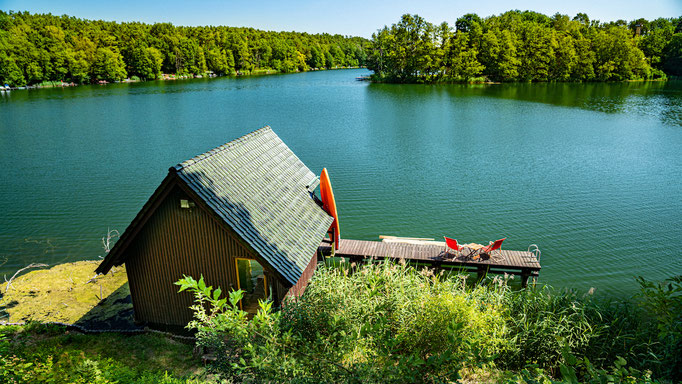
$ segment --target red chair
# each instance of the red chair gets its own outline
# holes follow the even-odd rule
[[[491,257],[492,257],[492,252],[497,251],[500,256],[501,254],[501,246],[503,242],[506,238],[501,238],[503,239],[496,240],[495,242],[491,242],[488,246],[484,247],[479,250],[479,255],[482,254],[486,254]]]
[[[449,238],[445,236],[444,237],[447,249],[451,249],[455,251],[455,256],[462,253],[460,252],[465,248],[458,244],[456,239]]]

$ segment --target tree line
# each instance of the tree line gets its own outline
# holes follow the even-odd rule
[[[304,70],[364,65],[366,58],[364,47],[367,39],[337,35],[263,31],[250,28],[218,26],[183,27],[165,23],[148,24],[136,22],[121,23],[80,19],[76,17],[0,11],[0,82],[16,86],[52,81],[83,83],[102,81],[115,81],[134,76],[147,80],[156,79],[162,74],[195,75],[212,72],[218,75],[244,73],[262,70],[293,72]]]
[[[475,14],[467,14],[457,19],[454,28],[444,22],[439,25],[431,24],[418,15],[404,14],[399,22],[379,30],[373,35],[368,49],[367,68],[374,71],[373,80],[389,82],[417,82],[524,81],[614,81],[665,78],[669,75],[682,76],[682,18],[661,18],[651,21],[640,19],[628,22],[621,20],[605,23],[591,19],[582,12],[572,18],[558,13],[551,17],[537,12],[512,10],[499,15],[482,18]]]

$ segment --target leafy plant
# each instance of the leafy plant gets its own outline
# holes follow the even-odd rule
[[[303,296],[287,301],[279,311],[273,313],[270,302],[261,302],[258,314],[249,315],[237,307],[243,293],[236,290],[223,299],[221,291],[188,276],[179,281],[180,289],[193,291],[195,320],[189,326],[197,331],[199,344],[214,351],[217,357],[216,372],[232,381],[315,382],[449,382],[482,370],[495,371],[497,366],[509,370],[498,380],[523,383],[582,382],[595,383],[650,383],[655,371],[657,377],[672,378],[677,357],[674,353],[679,335],[678,325],[679,286],[675,279],[661,284],[643,283],[642,304],[601,301],[569,290],[557,291],[547,287],[522,290],[510,290],[506,278],[495,278],[474,286],[465,285],[467,276],[438,274],[429,269],[417,269],[400,263],[385,262],[359,265],[319,268]],[[665,331],[658,336],[646,330],[660,323]]]
[[[657,348],[661,357],[661,367],[663,376],[668,377],[677,382],[682,381],[682,275],[656,283],[648,281],[640,276],[637,280],[641,288],[640,294],[643,299],[641,306],[655,319],[658,339],[659,343]]]

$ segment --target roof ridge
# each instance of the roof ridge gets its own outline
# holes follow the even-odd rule
[[[232,148],[236,144],[249,140],[255,137],[260,136],[268,132],[274,132],[269,125],[265,125],[264,127],[249,133],[212,149],[202,153],[182,162],[170,168],[171,171],[179,171],[190,166],[206,159],[225,150]]]

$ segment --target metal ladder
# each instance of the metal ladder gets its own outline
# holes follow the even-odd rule
[[[535,258],[538,263],[540,262],[541,254],[541,252],[536,244],[530,244],[528,248],[528,252],[532,254]]]

